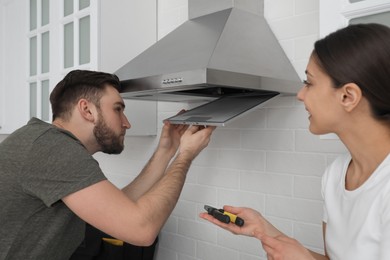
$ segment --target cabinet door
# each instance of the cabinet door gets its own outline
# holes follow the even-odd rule
[[[113,73],[119,68],[156,42],[157,33],[156,18],[156,1],[134,1],[122,0],[108,1],[100,0],[99,37],[99,56],[98,69],[104,71]],[[126,113],[132,126],[126,135],[155,135],[157,130],[157,102],[153,101],[126,100]]]

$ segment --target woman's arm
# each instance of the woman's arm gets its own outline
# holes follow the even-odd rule
[[[322,255],[309,250],[304,247],[296,240],[285,235],[264,218],[261,214],[253,209],[227,206],[225,206],[224,210],[234,214],[241,218],[245,221],[244,225],[241,227],[231,223],[226,224],[216,219],[207,213],[201,213],[200,217],[209,221],[214,224],[235,234],[257,237],[261,242],[263,247],[270,259],[276,260],[280,259],[287,260],[308,260],[319,259],[324,260],[329,259],[326,255]],[[323,224],[324,237],[325,239],[325,233],[326,223]]]
[[[260,234],[261,233],[256,233],[255,236],[257,238],[261,241],[263,247],[267,254],[268,258],[275,260],[330,260],[327,256],[317,253],[307,249],[295,239],[282,235],[274,237]]]
[[[295,239],[289,237],[284,235],[280,235],[275,237],[259,232],[255,232],[255,237],[261,241],[263,247],[266,252],[268,257],[275,260],[281,259],[286,260],[330,260],[326,253],[326,246],[325,249],[325,255],[323,255],[307,249]],[[326,223],[323,223],[323,236],[325,242],[325,237]]]

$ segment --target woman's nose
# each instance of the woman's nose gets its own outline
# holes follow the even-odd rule
[[[305,87],[304,85],[298,92],[297,94],[297,98],[299,101],[303,101],[304,99],[304,93],[306,88]]]

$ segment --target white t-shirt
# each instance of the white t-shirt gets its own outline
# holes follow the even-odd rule
[[[345,178],[347,169],[352,157],[348,154],[340,157],[328,167],[323,177],[322,184],[322,190],[324,201],[324,217],[323,221],[327,224],[326,231],[326,249],[331,260],[390,260],[390,155],[382,162],[366,182],[358,188],[352,191],[345,190]]]

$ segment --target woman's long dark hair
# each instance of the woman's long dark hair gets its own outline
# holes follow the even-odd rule
[[[384,25],[371,23],[372,24],[363,24],[351,25],[335,32],[316,42],[314,47],[313,56],[317,61],[319,65],[331,78],[336,88],[341,87],[347,83],[354,83],[358,85],[362,91],[364,97],[366,97],[371,107],[374,116],[379,119],[390,121],[390,28]]]

